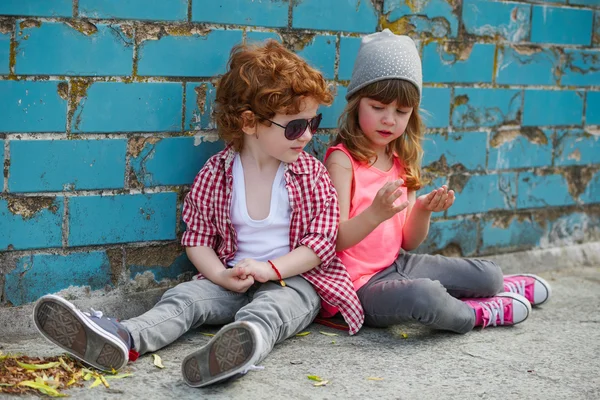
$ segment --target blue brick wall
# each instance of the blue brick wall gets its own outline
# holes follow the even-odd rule
[[[197,172],[209,157],[223,148],[213,118],[216,78],[224,72],[231,47],[241,42],[258,42],[271,38],[284,43],[321,71],[336,93],[333,106],[320,108],[324,121],[307,150],[321,159],[337,126],[362,36],[386,28],[414,38],[423,61],[423,95],[420,106],[426,128],[423,165],[424,186],[419,195],[445,184],[456,191],[457,201],[448,211],[434,214],[429,237],[417,251],[469,256],[567,244],[593,239],[600,222],[600,8],[597,0],[417,0],[335,0],[24,0],[0,2],[0,165],[3,169],[0,199],[0,251],[9,255],[0,275],[0,304],[23,305],[46,293],[81,285],[100,291],[110,285],[119,286],[149,270],[155,280],[174,279],[193,269],[177,242],[185,227],[181,221],[182,200]],[[134,254],[147,251],[143,262]]]

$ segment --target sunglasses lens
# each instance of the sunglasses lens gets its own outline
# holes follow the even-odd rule
[[[316,133],[322,119],[322,115],[320,112],[318,115],[313,118],[310,122],[310,129],[312,134]]]
[[[285,136],[288,140],[295,140],[302,136],[306,130],[307,124],[307,120],[301,119],[293,120],[288,123],[286,127],[284,132]]]

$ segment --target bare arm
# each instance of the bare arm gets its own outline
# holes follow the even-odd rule
[[[247,291],[254,282],[254,278],[246,274],[244,270],[237,270],[230,268],[226,268],[217,256],[215,252],[211,247],[203,246],[197,246],[195,247],[186,247],[186,254],[190,260],[201,274],[212,282],[226,289],[236,292],[242,293]]]
[[[361,241],[368,235],[380,224],[408,206],[407,202],[397,206],[392,203],[403,194],[399,187],[403,184],[402,180],[386,183],[378,192],[371,206],[349,220],[349,213],[351,198],[352,178],[352,166],[349,157],[341,151],[333,151],[325,163],[337,192],[340,209],[340,224],[336,247],[337,251],[342,251],[355,245]]]

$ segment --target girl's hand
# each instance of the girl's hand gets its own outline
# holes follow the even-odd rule
[[[402,196],[403,192],[400,188],[405,182],[401,179],[395,181],[386,183],[377,193],[371,205],[367,209],[379,224],[387,220],[403,210],[410,204],[406,201],[399,205],[394,204],[395,201]]]
[[[263,283],[268,281],[277,279],[275,272],[272,268],[269,263],[257,261],[253,259],[244,259],[237,263],[233,268],[235,270],[240,271],[240,276],[247,276],[251,278],[255,281]]]
[[[454,203],[455,199],[454,190],[448,190],[448,186],[444,185],[442,187],[434,190],[428,194],[419,196],[416,201],[415,205],[421,209],[432,212],[438,212],[446,210]]]

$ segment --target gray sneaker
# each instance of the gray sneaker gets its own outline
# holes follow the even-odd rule
[[[235,322],[225,326],[202,348],[186,357],[182,363],[182,372],[183,380],[191,387],[202,387],[231,378],[240,376],[248,372],[258,360],[260,353],[258,347],[258,338],[260,334],[255,326],[247,322]]]
[[[130,335],[126,328],[114,319],[103,317],[101,312],[92,310],[92,313],[85,313],[76,308],[73,304],[62,298],[54,295],[46,295],[39,299],[34,308],[34,322],[40,333],[49,340],[82,361],[98,369],[105,371],[117,370],[125,366],[129,359],[129,351],[132,346]]]

